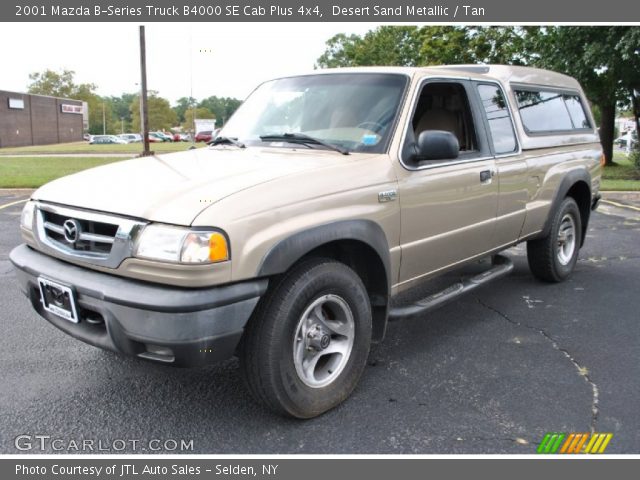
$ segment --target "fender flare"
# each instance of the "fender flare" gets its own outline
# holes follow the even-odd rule
[[[567,195],[567,194],[572,187],[579,182],[584,182],[589,190],[589,194],[590,200],[592,195],[591,188],[591,177],[589,173],[586,169],[575,169],[577,170],[572,170],[565,175],[556,191],[546,220],[542,231],[538,238],[543,238],[549,234],[551,227],[552,215],[556,210]],[[584,242],[584,232],[586,232],[589,218],[589,214],[591,210],[590,205],[587,214],[587,218],[583,219],[582,226],[583,233],[582,238],[582,242]]]
[[[380,258],[384,266],[388,289],[390,289],[391,282],[390,257],[388,244],[386,236],[380,225],[370,220],[357,219],[333,222],[310,228],[296,233],[276,243],[265,255],[258,269],[257,276],[262,277],[283,273],[301,258],[316,248],[329,243],[342,240],[353,240],[361,242],[372,248]]]

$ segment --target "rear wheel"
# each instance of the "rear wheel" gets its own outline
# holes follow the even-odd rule
[[[528,263],[534,276],[544,281],[551,282],[559,282],[565,280],[572,272],[577,261],[581,240],[581,219],[578,207],[573,198],[568,197],[563,200],[558,209],[554,212],[549,233],[546,237],[528,242],[527,247]]]
[[[296,266],[273,286],[258,307],[247,327],[240,354],[241,370],[252,395],[278,413],[299,418],[310,418],[321,414],[343,402],[353,391],[366,364],[371,340],[371,309],[367,292],[359,276],[344,264],[328,259],[313,259]]]

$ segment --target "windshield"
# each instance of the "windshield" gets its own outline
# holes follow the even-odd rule
[[[349,151],[379,153],[385,153],[408,78],[398,74],[344,74],[340,73],[303,76],[280,79],[266,82],[255,90],[232,117],[221,132],[219,136],[234,138],[247,145],[267,145],[300,148],[299,144],[290,144],[286,138],[272,138],[293,133],[304,134],[329,144],[343,148]],[[306,148],[327,148],[323,145],[309,143]]]

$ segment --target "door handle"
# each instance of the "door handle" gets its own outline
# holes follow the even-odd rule
[[[480,182],[484,184],[488,184],[492,182],[492,178],[495,174],[495,170],[485,170],[480,172]]]

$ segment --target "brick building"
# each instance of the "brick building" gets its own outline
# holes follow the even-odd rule
[[[87,113],[82,101],[37,95],[26,94],[4,91],[0,91],[0,147],[52,144],[77,141],[81,141],[83,137],[84,119]]]

